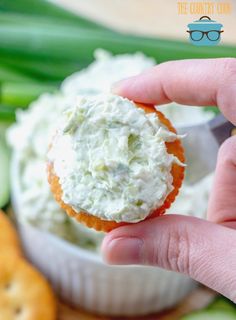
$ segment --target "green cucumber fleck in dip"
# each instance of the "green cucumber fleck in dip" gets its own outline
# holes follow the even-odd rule
[[[75,107],[67,109],[62,116],[48,154],[48,158],[61,185],[63,202],[69,205],[77,212],[85,212],[105,220],[120,222],[137,222],[143,220],[155,209],[160,207],[173,189],[172,183],[173,179],[171,172],[173,163],[184,165],[173,155],[168,153],[165,143],[176,140],[178,136],[166,128],[160,121],[156,113],[147,113],[130,100],[111,94],[103,94],[97,96],[79,99]]]

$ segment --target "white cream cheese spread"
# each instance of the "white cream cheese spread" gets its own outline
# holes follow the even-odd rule
[[[109,52],[102,49],[96,49],[94,55],[96,60],[92,63],[85,69],[75,73],[65,79],[62,84],[61,87],[62,92],[66,95],[92,95],[106,92],[106,93],[110,92],[111,87],[113,83],[122,79],[133,76],[137,75],[145,70],[154,66],[155,64],[155,60],[151,58],[146,56],[142,53],[138,52],[134,54],[123,54],[114,56]]]
[[[17,196],[20,200],[20,204],[18,212],[18,220],[25,224],[29,224],[43,230],[47,231],[87,249],[95,250],[99,248],[101,241],[103,237],[103,233],[85,227],[81,224],[74,222],[74,219],[67,216],[54,199],[47,180],[47,175],[45,163],[48,146],[51,140],[51,136],[55,129],[55,125],[63,110],[67,109],[71,104],[72,98],[79,94],[88,95],[101,92],[104,90],[109,91],[113,82],[120,80],[124,77],[135,75],[154,65],[155,61],[140,53],[119,55],[114,56],[110,53],[100,49],[95,51],[95,60],[91,65],[67,78],[62,84],[61,93],[55,95],[49,94],[44,94],[31,104],[27,110],[19,110],[17,113],[17,122],[8,130],[8,141],[13,150],[14,157],[17,157],[18,168],[20,172],[19,181],[20,191]]]
[[[61,114],[74,100],[69,97],[65,97],[61,95],[43,94],[39,99],[32,103],[27,111],[18,110],[17,115],[17,123],[12,126],[8,131],[8,143],[12,146],[14,153],[14,158],[17,159],[17,169],[18,175],[14,176],[14,181],[19,187],[19,194],[13,196],[18,198],[18,208],[17,212],[19,221],[24,224],[29,224],[41,229],[55,234],[60,237],[84,247],[95,250],[98,247],[104,235],[91,229],[83,227],[81,224],[75,223],[73,219],[69,218],[54,199],[47,180],[46,161],[46,155],[48,150],[48,146],[54,132],[57,121]]]
[[[63,193],[62,200],[74,208],[77,212],[82,211],[106,220],[130,222],[137,222],[144,219],[155,209],[160,207],[173,188],[171,170],[173,162],[177,162],[182,165],[175,156],[167,152],[165,142],[174,140],[179,137],[167,129],[159,120],[156,113],[146,113],[142,108],[138,108],[132,101],[112,94],[104,94],[98,96],[80,99],[75,107],[69,109],[65,112],[50,148],[49,159],[53,164],[55,172],[59,179]]]
[[[132,76],[141,72],[154,65],[155,61],[140,53],[113,56],[109,53],[99,49],[95,54],[95,61],[87,68],[68,77],[62,84],[62,94],[55,95],[44,94],[37,100],[31,104],[27,110],[17,112],[17,121],[10,129],[8,133],[8,140],[13,150],[13,155],[18,157],[19,182],[20,189],[18,196],[20,203],[18,213],[18,219],[23,223],[32,225],[38,228],[55,234],[82,247],[94,250],[99,247],[103,234],[87,228],[68,217],[53,198],[48,183],[45,163],[48,146],[55,131],[55,124],[62,111],[67,109],[73,102],[70,97],[78,94],[87,95],[97,94],[103,92],[108,92],[113,82],[120,80],[125,77]],[[169,212],[204,217],[206,210],[210,186],[202,180],[193,186],[185,184],[181,188],[180,193]],[[162,107],[162,112],[176,125],[187,125],[208,120],[208,114],[204,109],[189,106],[185,107],[173,104]],[[188,169],[192,175],[190,162]]]

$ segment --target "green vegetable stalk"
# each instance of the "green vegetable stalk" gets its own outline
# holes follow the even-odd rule
[[[10,157],[10,153],[9,149],[6,144],[5,137],[5,130],[2,129],[2,126],[0,129],[0,179],[1,183],[0,194],[0,208],[4,207],[7,203],[9,200],[10,192],[9,169]]]
[[[7,83],[2,83],[1,88],[1,93],[0,100],[2,104],[7,105],[19,107],[23,108],[27,107],[30,102],[34,100],[41,94],[47,92],[55,92],[57,91],[57,87],[55,85],[51,84],[45,84],[29,82],[28,84],[27,82],[21,83],[10,83],[5,82]]]
[[[140,37],[136,36],[113,33],[99,30],[92,30],[76,27],[67,27],[66,29],[62,27],[48,28],[43,25],[39,27],[32,26],[31,28],[21,25],[17,26],[13,25],[0,25],[0,52],[10,53],[18,56],[27,57],[58,59],[64,59],[65,63],[68,61],[75,61],[86,60],[91,62],[93,58],[93,53],[96,48],[104,48],[116,54],[127,53],[132,53],[140,51],[149,56],[153,57],[159,62],[176,59],[220,57],[236,57],[236,51],[234,46],[201,47],[197,48],[189,43],[185,42]]]

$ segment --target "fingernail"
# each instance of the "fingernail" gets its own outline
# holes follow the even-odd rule
[[[108,253],[106,256],[108,257],[108,262],[112,264],[137,264],[141,262],[141,254],[143,245],[143,241],[140,239],[135,237],[129,238],[124,238],[120,237],[122,238],[117,238],[113,239],[109,242],[107,247]]]
[[[136,76],[131,77],[125,78],[112,84],[111,88],[111,92],[115,94],[121,95],[125,94],[125,91],[131,87],[134,83],[136,79]]]

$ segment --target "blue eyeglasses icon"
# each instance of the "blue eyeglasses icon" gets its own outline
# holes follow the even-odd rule
[[[203,39],[203,38],[205,34],[208,39],[208,40],[213,41],[218,41],[222,32],[224,32],[223,30],[221,31],[215,30],[205,31],[197,30],[193,30],[191,31],[187,31],[190,35],[191,39],[194,41],[199,41]]]

